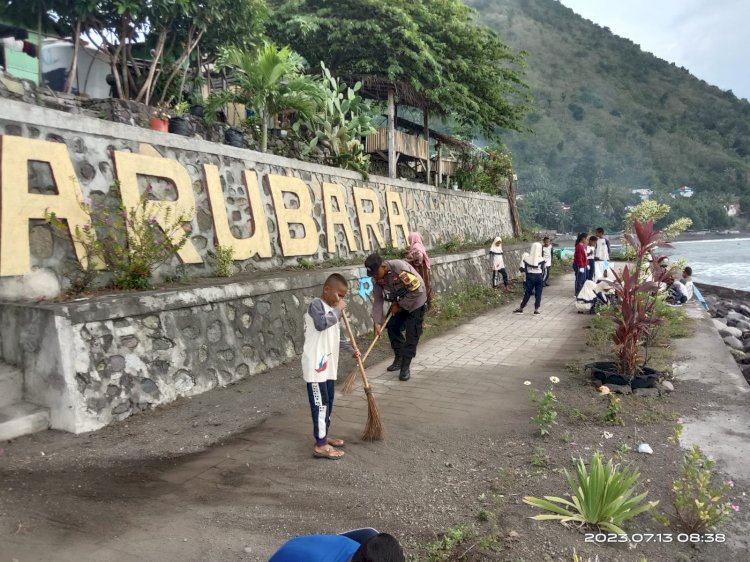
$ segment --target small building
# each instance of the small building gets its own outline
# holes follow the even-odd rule
[[[679,197],[688,198],[692,197],[694,193],[693,189],[683,184],[678,188],[672,191],[669,195],[673,198]]]
[[[651,195],[653,194],[653,190],[644,188],[640,188],[638,189],[634,189],[630,191],[639,197],[641,201],[645,201],[650,199]]]
[[[735,217],[739,215],[741,211],[740,205],[738,204],[731,204],[723,206],[725,209],[728,217]]]

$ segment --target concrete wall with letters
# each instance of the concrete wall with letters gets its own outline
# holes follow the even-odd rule
[[[161,267],[157,273],[161,278],[179,273],[191,277],[211,276],[210,254],[217,245],[233,246],[238,271],[268,270],[296,264],[301,257],[314,262],[365,255],[388,244],[403,247],[408,230],[420,230],[428,246],[455,238],[483,240],[512,233],[507,199],[373,176],[366,182],[358,173],[57,111],[5,99],[0,108],[0,299],[17,300],[57,297],[65,288],[65,272],[71,260],[85,260],[84,252],[65,236],[61,236],[42,220],[46,210],[53,211],[73,229],[90,221],[80,202],[100,208],[134,207],[146,193],[176,211],[190,213],[190,238],[173,263]]]

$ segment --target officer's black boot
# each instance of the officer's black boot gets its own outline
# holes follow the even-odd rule
[[[392,364],[388,367],[387,366],[387,371],[390,372],[398,371],[401,369],[402,365],[402,359],[400,355],[396,355]]]
[[[413,358],[403,358],[401,363],[401,367],[399,376],[399,380],[406,381],[410,379],[410,364]]]

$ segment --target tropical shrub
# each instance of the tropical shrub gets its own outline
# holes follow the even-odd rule
[[[80,205],[90,218],[90,223],[74,226],[72,236],[74,241],[82,247],[87,258],[85,265],[81,266],[82,275],[89,276],[96,270],[105,269],[112,274],[112,287],[119,289],[150,289],[152,275],[157,268],[171,260],[186,243],[189,236],[182,226],[190,221],[192,210],[175,214],[170,206],[164,206],[159,202],[142,197],[138,205],[129,209],[121,205],[115,211],[105,208],[94,209],[85,204]],[[58,232],[67,233],[67,225],[52,212],[45,212],[45,218]]]
[[[659,290],[664,273],[655,266],[652,272],[652,279],[642,279],[641,272],[644,262],[659,247],[672,247],[662,240],[660,231],[654,229],[653,220],[643,224],[635,218],[634,225],[635,234],[625,233],[624,237],[635,253],[635,266],[626,265],[620,275],[614,267],[609,270],[614,276],[613,288],[620,302],[620,308],[613,311],[612,316],[615,326],[613,337],[614,350],[619,373],[631,381],[639,372],[642,365],[641,345],[651,326],[658,321],[653,312],[656,305],[656,294]],[[652,260],[656,265],[657,259]]]
[[[266,43],[256,51],[244,51],[234,47],[227,48],[222,51],[218,61],[218,66],[233,69],[236,82],[231,89],[214,92],[208,99],[208,115],[212,116],[218,108],[228,103],[243,104],[257,115],[261,131],[260,150],[266,153],[268,145],[268,122],[270,118],[281,111],[294,110],[303,115],[311,116],[316,109],[316,99],[321,91],[316,81],[304,74],[304,60],[288,47],[278,48],[274,43]]]
[[[697,445],[685,453],[681,477],[673,483],[672,488],[674,496],[673,503],[677,521],[686,533],[701,533],[711,529],[728,519],[732,512],[733,508],[727,497],[729,492],[729,483],[722,483],[717,486],[713,484],[713,474],[714,461],[706,457]]]
[[[562,523],[572,523],[596,525],[602,530],[619,534],[624,534],[622,527],[624,522],[655,507],[659,502],[643,502],[648,492],[636,495],[636,489],[640,475],[637,470],[628,468],[622,469],[610,459],[606,465],[602,462],[601,453],[597,452],[592,457],[589,472],[583,459],[579,458],[576,465],[576,480],[565,469],[565,473],[572,495],[571,500],[558,497],[546,496],[542,499],[528,496],[523,499],[524,503],[552,512],[551,514],[542,514],[534,516],[534,520],[558,520]]]
[[[310,137],[303,154],[308,154],[319,146],[328,149],[327,163],[346,169],[358,171],[366,180],[369,169],[369,156],[365,154],[361,138],[375,131],[369,109],[362,98],[357,93],[361,88],[361,83],[357,82],[353,87],[349,87],[339,79],[333,77],[328,69],[321,62],[322,72],[322,79],[319,83],[319,91],[314,111],[307,116],[303,115],[292,127],[295,133]]]

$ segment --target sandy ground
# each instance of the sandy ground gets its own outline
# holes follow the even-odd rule
[[[706,398],[708,389],[698,381],[681,382],[673,395],[654,399],[626,398],[626,426],[605,426],[602,419],[606,406],[579,370],[565,370],[565,364],[585,362],[588,317],[574,314],[567,279],[561,279],[546,291],[542,316],[513,316],[508,304],[422,344],[412,380],[403,384],[385,371],[387,351],[381,348],[370,370],[388,433],[384,442],[360,442],[366,411],[361,391],[337,398],[332,433],[347,440],[347,458],[336,462],[312,459],[309,412],[296,363],[190,400],[184,400],[93,433],[75,436],[52,431],[30,436],[0,446],[0,562],[87,561],[264,561],[287,538],[303,533],[334,532],[369,525],[398,536],[410,554],[425,557],[424,545],[438,539],[455,523],[468,523],[478,534],[444,559],[493,560],[571,560],[573,549],[603,561],[741,560],[727,545],[643,544],[598,545],[586,542],[583,532],[529,519],[536,511],[521,502],[523,495],[561,494],[565,492],[562,468],[572,468],[571,459],[600,449],[609,457],[624,444],[651,443],[655,455],[624,454],[624,461],[637,462],[651,498],[669,506],[669,485],[678,471],[681,451],[667,440],[679,416],[695,408],[721,408]],[[524,381],[545,389],[553,375],[563,380],[554,388],[559,400],[559,423],[546,440],[535,436],[529,419],[534,413]],[[645,514],[628,525],[629,532],[667,532]],[[743,502],[741,515],[725,532],[738,534],[747,527],[748,504]],[[747,489],[748,483],[737,480],[735,492]]]

